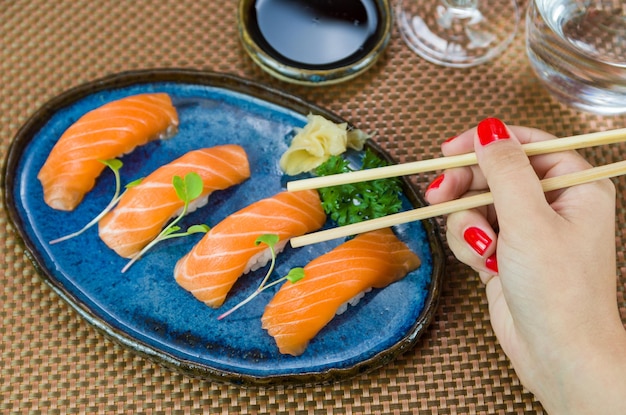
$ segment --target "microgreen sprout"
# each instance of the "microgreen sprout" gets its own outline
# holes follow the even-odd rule
[[[120,194],[121,188],[121,181],[119,172],[123,165],[121,161],[117,159],[111,159],[107,160],[98,160],[112,170],[115,177],[115,192],[110,202],[103,210],[81,229],[75,232],[53,240],[48,243],[52,245],[72,238],[80,235],[100,221],[108,212],[114,208],[121,198],[124,193]],[[133,187],[140,183],[142,179],[138,179],[126,185],[125,189]]]
[[[266,274],[258,288],[250,295],[245,299],[226,312],[217,317],[219,321],[231,314],[238,309],[249,302],[266,289],[270,288],[286,280],[294,283],[300,280],[305,276],[303,268],[292,268],[287,275],[268,284],[267,282],[269,279],[274,269],[276,261],[276,255],[274,247],[279,241],[278,235],[272,234],[265,234],[258,237],[255,241],[255,246],[264,243],[269,247],[271,254],[271,261],[270,266]]]
[[[172,183],[178,198],[184,202],[183,208],[180,214],[173,220],[147,245],[138,253],[134,255],[128,263],[124,267],[121,272],[124,273],[149,250],[158,243],[164,240],[186,236],[197,233],[206,233],[210,228],[206,225],[202,224],[190,226],[185,232],[179,232],[182,228],[176,224],[188,213],[189,205],[191,202],[200,196],[203,190],[203,182],[201,177],[195,172],[191,172],[186,174],[183,179],[177,175],[173,177]]]

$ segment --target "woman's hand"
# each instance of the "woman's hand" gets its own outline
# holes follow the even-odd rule
[[[447,170],[429,186],[425,198],[433,204],[488,190],[492,190],[494,206],[451,214],[447,219],[447,238],[449,246],[458,259],[475,269],[486,286],[491,322],[495,333],[524,385],[535,393],[550,413],[626,413],[626,334],[617,308],[615,241],[615,190],[611,181],[605,180],[544,194],[539,180],[590,168],[589,164],[576,152],[564,152],[527,158],[519,144],[555,138],[540,130],[521,127],[508,127],[493,117],[481,122],[478,127],[446,141],[441,148],[446,156],[476,151],[479,165]]]

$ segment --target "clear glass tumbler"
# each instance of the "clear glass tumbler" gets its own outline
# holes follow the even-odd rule
[[[626,3],[622,0],[530,0],[526,18],[526,44],[528,56],[532,67],[539,79],[543,82],[550,93],[562,102],[581,110],[603,115],[612,115],[626,113]]]

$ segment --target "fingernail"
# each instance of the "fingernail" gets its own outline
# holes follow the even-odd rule
[[[479,228],[475,227],[471,227],[466,229],[463,235],[465,240],[478,254],[482,256],[485,252],[492,242],[492,240],[484,231]]]
[[[495,141],[510,138],[509,134],[504,124],[499,119],[495,118],[487,118],[480,122],[477,127],[477,132],[481,145],[485,146]]]
[[[494,253],[485,260],[485,267],[494,273],[498,273],[498,265],[497,260],[496,253]]]
[[[428,186],[426,191],[428,192],[430,190],[439,188],[444,179],[444,175],[442,174],[433,180]]]
[[[455,136],[450,137],[446,139],[443,143],[444,144],[448,143],[452,141],[456,138],[459,137],[455,135]]]

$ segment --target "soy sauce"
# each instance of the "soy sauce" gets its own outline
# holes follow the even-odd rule
[[[349,64],[357,61],[368,53],[368,49],[376,43],[379,18],[379,13],[375,0],[257,0],[250,9],[251,34],[256,37],[256,41],[275,59],[289,65],[313,69],[322,69]]]

